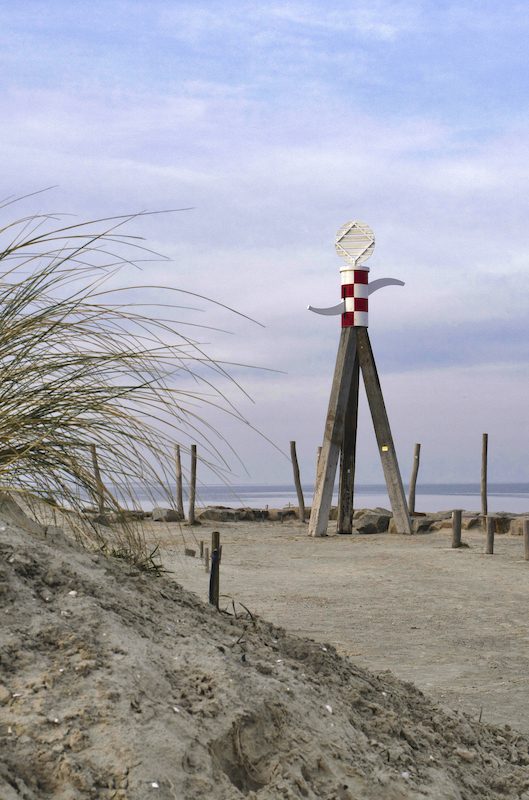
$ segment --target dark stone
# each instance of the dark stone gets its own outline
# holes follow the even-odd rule
[[[155,507],[152,512],[151,517],[153,521],[170,522],[179,522],[183,521],[184,517],[177,510],[159,507]]]

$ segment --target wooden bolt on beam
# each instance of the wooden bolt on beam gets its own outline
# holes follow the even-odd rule
[[[409,491],[409,498],[408,505],[410,514],[415,514],[415,508],[416,486],[419,468],[421,444],[416,442],[414,449],[413,463]]]
[[[182,519],[185,519],[183,500],[182,470],[181,461],[180,444],[175,446],[175,463],[176,485],[176,509],[180,514]]]
[[[495,522],[494,517],[490,516],[486,516],[486,548],[485,553],[492,555],[494,552],[494,540]]]
[[[482,451],[481,474],[481,512],[484,524],[488,513],[487,486],[487,471],[488,449],[488,434],[485,432],[482,436]]]
[[[523,522],[523,527],[524,549],[524,559],[529,562],[529,519],[525,519]]]
[[[453,510],[452,515],[452,548],[461,548],[461,532],[462,514],[462,510]]]
[[[196,487],[196,480],[197,460],[196,445],[192,444],[191,447],[191,464],[190,475],[189,498],[189,506],[188,521],[189,525],[194,525],[196,521],[195,518],[195,509]]]
[[[300,477],[300,473],[296,450],[296,442],[291,440],[290,445],[291,460],[293,468],[294,480],[297,495],[299,511],[299,519],[302,523],[306,523],[306,516],[304,499]]]

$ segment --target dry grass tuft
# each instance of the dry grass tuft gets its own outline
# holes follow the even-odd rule
[[[58,216],[38,214],[16,219],[0,228],[0,489],[11,491],[28,491],[51,509],[56,505],[79,512],[88,500],[97,504],[99,486],[94,473],[90,445],[97,444],[97,456],[103,475],[112,476],[112,485],[105,488],[104,504],[108,510],[123,517],[123,509],[138,507],[138,491],[164,492],[169,502],[173,446],[185,432],[200,442],[219,471],[227,467],[218,445],[223,439],[203,418],[207,403],[237,415],[221,391],[214,389],[218,379],[230,379],[222,365],[208,358],[197,342],[182,334],[181,325],[171,320],[173,306],[164,302],[163,318],[158,307],[138,304],[138,288],[145,295],[151,287],[118,287],[115,276],[124,267],[156,256],[123,229],[136,215],[67,224]],[[153,561],[139,527],[130,521],[120,535],[86,520],[78,536],[148,567]],[[0,207],[4,209],[13,201],[6,201]]]

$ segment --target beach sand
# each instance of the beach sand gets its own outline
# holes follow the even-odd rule
[[[477,718],[500,724],[509,723],[529,733],[529,562],[523,561],[523,541],[521,536],[496,535],[494,556],[484,555],[484,536],[479,530],[463,531],[463,541],[470,546],[456,551],[450,548],[451,532],[447,530],[408,537],[390,534],[336,536],[314,539],[307,536],[307,527],[293,522],[210,523],[162,534],[164,561],[180,583],[206,600],[209,580],[199,560],[183,557],[182,535],[191,548],[202,538],[208,545],[212,529],[220,530],[223,548],[220,591],[245,604],[249,609],[299,635],[331,643],[338,651],[373,671],[390,670],[401,679],[411,681],[443,703],[462,708]]]
[[[527,722],[513,700],[503,711],[509,723],[500,728],[487,724],[493,715],[501,718],[502,681],[519,660],[517,703],[524,705],[524,621],[527,563],[516,563],[521,540],[498,540],[498,556],[484,558],[477,537],[468,552],[448,553],[446,535],[346,537],[311,540],[297,523],[219,525],[223,542],[222,587],[230,613],[220,613],[176,582],[192,584],[200,597],[207,595],[207,577],[200,560],[182,556],[184,536],[188,545],[212,532],[210,527],[150,526],[164,541],[166,564],[176,571],[156,578],[119,559],[83,550],[57,529],[26,525],[22,515],[0,514],[0,799],[14,800],[338,800],[529,800],[529,738],[510,725]],[[417,680],[431,676],[430,696],[387,672],[389,666],[397,673],[413,670]],[[435,701],[444,694],[443,682],[453,684],[455,710]],[[471,667],[482,693],[469,695]],[[463,713],[457,689],[472,707],[472,715]],[[256,610],[284,624],[281,628],[255,615]],[[473,702],[483,704],[483,722],[479,724]],[[291,635],[290,629],[310,634],[314,640]],[[368,672],[355,662],[371,663],[376,671]],[[330,642],[353,657],[343,657]]]

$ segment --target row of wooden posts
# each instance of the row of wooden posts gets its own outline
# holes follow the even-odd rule
[[[462,510],[454,510],[452,513],[452,548],[458,548],[462,547]],[[485,516],[486,541],[485,548],[485,554],[494,555],[495,519],[491,516]],[[524,560],[529,561],[529,519],[523,519]]]
[[[480,485],[481,503],[481,514],[484,519],[488,516],[487,476],[488,462],[488,433],[482,433],[482,442],[481,483]],[[290,451],[293,470],[294,482],[298,499],[299,513],[299,518],[302,522],[306,522],[306,512],[303,492],[301,483],[299,466],[297,456],[295,441],[290,441]],[[421,444],[416,442],[414,449],[412,471],[409,488],[408,507],[410,514],[415,514],[415,509],[416,488],[419,469]],[[318,447],[318,460],[322,448]],[[339,514],[342,506],[340,501]]]
[[[189,494],[188,523],[193,526],[196,522],[195,509],[196,502],[197,450],[196,445],[192,444],[190,448],[191,461],[189,483]],[[290,441],[290,450],[294,481],[297,495],[299,511],[299,518],[302,522],[306,522],[306,511],[296,450],[296,441]],[[487,484],[488,435],[484,432],[482,439],[481,490],[481,514],[484,519],[488,515]],[[182,519],[185,519],[183,496],[183,483],[180,445],[175,445],[176,509]],[[103,515],[105,506],[105,489],[101,476],[98,461],[96,444],[90,444],[97,496],[98,513]],[[408,508],[410,514],[415,514],[416,487],[420,461],[421,443],[416,443],[414,447],[413,463],[409,489]],[[318,450],[318,460],[321,450],[321,446]]]
[[[197,457],[197,449],[194,443],[190,448],[191,462],[190,466],[189,489],[188,522],[190,526],[196,524],[195,508],[196,504]],[[105,510],[105,495],[107,491],[102,480],[98,460],[96,444],[91,444],[90,448],[95,481],[95,485],[97,501],[98,514],[103,515]],[[176,510],[184,520],[185,516],[183,498],[183,486],[181,456],[180,445],[175,445],[175,454],[176,498]]]

